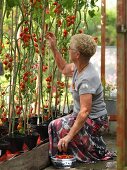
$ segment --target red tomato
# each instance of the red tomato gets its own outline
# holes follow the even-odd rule
[[[3,62],[4,65],[7,65],[8,63],[7,59],[6,61],[5,59]]]
[[[38,47],[38,44],[36,43],[33,45],[36,47]]]
[[[59,159],[68,159],[73,158],[73,155],[68,155],[65,154],[61,155],[56,155],[55,157]]]
[[[47,85],[47,88],[50,89],[52,87],[49,85]]]
[[[63,31],[63,36],[66,37],[67,37],[68,33],[66,29]]]
[[[9,62],[12,62],[13,60],[13,58],[11,56],[9,59]]]
[[[47,115],[43,115],[45,116],[43,117],[46,122],[48,120],[48,116]]]
[[[15,112],[17,113],[15,114],[20,115],[21,113],[21,111],[19,110]]]
[[[34,38],[34,42],[37,42],[38,41],[37,38]]]
[[[0,93],[3,95],[5,95],[5,92]]]
[[[29,30],[27,26],[25,29],[24,27],[24,32],[29,32],[27,31]]]
[[[23,79],[26,83],[28,81],[28,77],[23,77]]]
[[[3,117],[1,118],[2,122],[6,122],[7,118],[5,117]]]
[[[59,2],[54,2],[53,5],[57,5],[58,3]]]

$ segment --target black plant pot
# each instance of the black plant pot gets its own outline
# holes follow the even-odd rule
[[[42,141],[47,142],[48,140],[48,124],[47,123],[43,123],[45,124],[38,125],[35,127],[37,132],[40,134],[40,137]]]
[[[29,149],[30,150],[34,148],[35,147],[36,147],[37,142],[39,135],[37,132],[33,132],[33,133],[26,135],[25,142],[25,143]]]
[[[11,134],[7,136],[6,139],[6,140],[10,142],[10,146],[9,151],[10,149],[11,153],[16,153],[14,152],[22,151],[23,150],[23,146],[25,139],[25,135],[21,134]]]
[[[36,116],[30,118],[29,119],[28,123],[32,125],[37,125],[37,123],[38,117]],[[42,118],[40,116],[39,119],[39,124],[42,123]]]
[[[3,139],[1,140],[0,141],[0,157],[4,155],[6,152],[6,150],[8,150],[10,146],[10,143],[7,141]]]
[[[0,126],[0,138],[8,134],[8,127],[6,124],[2,126]]]

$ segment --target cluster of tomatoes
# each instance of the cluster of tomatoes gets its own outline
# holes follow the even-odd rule
[[[23,107],[18,105],[16,107],[16,114],[19,115],[22,113]]]
[[[25,72],[23,75],[23,79],[20,83],[20,90],[23,91],[24,91],[26,86],[26,82],[28,81],[29,77],[29,72]]]
[[[22,122],[19,122],[18,127],[17,125],[17,129],[18,131],[22,129]]]
[[[58,2],[54,2],[53,5],[55,5],[54,13],[59,14],[62,12],[62,7]]]
[[[5,60],[4,58],[3,63],[5,66],[5,68],[4,66],[5,70],[7,70],[12,71],[13,59],[11,55],[7,53],[5,56]]]
[[[27,27],[26,26],[20,34],[21,39],[23,42],[23,46],[24,48],[29,46],[30,41],[31,37],[31,36],[29,32],[29,28]]]
[[[1,42],[0,40],[0,55],[2,52],[3,47],[4,49],[4,46]]]
[[[34,108],[32,107],[30,107],[30,109],[28,117],[30,118],[35,116],[36,115],[32,112],[34,112]]]
[[[75,23],[76,16],[72,15],[73,16],[68,16],[66,17],[67,27],[68,27]]]
[[[21,91],[25,90],[26,84],[25,86],[25,82],[29,81],[28,80],[28,73],[26,73],[28,72],[24,73],[23,77],[23,81],[20,82],[20,89]]]
[[[41,0],[30,0],[31,6],[33,7],[42,9],[42,5],[41,2],[40,4]]]
[[[65,28],[63,31],[63,36],[66,37],[67,37],[68,33],[68,32]]]
[[[65,83],[61,81],[57,81],[57,87],[61,89],[63,89],[65,87]]]
[[[18,117],[18,121],[17,124],[18,122],[17,129],[20,133],[23,129],[23,120],[21,117],[19,119]]]
[[[1,103],[0,109],[2,113],[1,113],[1,115],[0,115],[0,126],[2,126],[4,122],[6,122],[7,119],[7,114],[5,110],[5,104],[4,104],[4,101]],[[3,95],[5,94],[5,92],[0,93]],[[3,93],[3,94],[2,93]]]
[[[23,74],[22,81],[20,83],[20,90],[23,91],[24,91],[26,87],[26,83],[29,81],[31,83],[32,83],[37,80],[37,76],[31,77],[32,75],[32,73],[28,71],[27,71]]]
[[[45,72],[47,72],[45,71],[49,68],[48,67],[47,65],[43,65],[42,67],[42,71]]]
[[[46,99],[46,104],[45,102],[44,107],[43,114],[44,112],[43,119],[45,121],[47,121],[49,118],[48,114],[49,112],[49,108],[48,110],[49,104],[49,103]]]
[[[42,38],[41,37],[38,39],[36,38],[36,34],[35,33],[33,34],[32,35],[34,43],[34,46],[36,53],[39,53],[39,47],[38,42],[42,43],[40,42],[42,42]],[[43,43],[41,48],[42,52],[42,55],[46,54],[45,53],[45,45]]]
[[[62,159],[69,159],[73,158],[73,155],[70,155],[65,154],[61,155],[56,155],[55,158]]]
[[[60,27],[62,26],[62,22],[61,19],[58,19],[57,22],[57,26]]]
[[[42,43],[40,42],[42,42],[42,38],[37,39],[36,36],[36,35],[34,32],[32,35],[29,33],[29,29],[27,25],[20,34],[20,37],[23,42],[23,46],[24,48],[29,46],[31,38],[32,40],[33,38],[35,51],[37,53],[39,53],[39,47],[38,42]],[[42,45],[42,53],[44,56],[45,50],[45,45]],[[28,24],[26,20],[25,23],[26,24]]]
[[[51,89],[51,85],[52,77],[51,75],[49,76],[45,79],[47,83],[47,89]]]
[[[1,115],[1,119],[2,123],[6,122],[7,118],[7,116],[6,112],[3,112]]]
[[[57,91],[58,89],[57,94],[58,95],[54,96],[56,99],[56,104],[58,105],[60,102],[60,97],[59,99],[60,95],[64,94],[63,93],[63,89],[65,86],[64,82],[58,81],[57,82]]]

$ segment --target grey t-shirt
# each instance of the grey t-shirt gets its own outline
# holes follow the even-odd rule
[[[85,94],[92,94],[92,105],[91,114],[90,112],[89,117],[93,119],[101,116],[107,114],[106,106],[104,102],[103,95],[103,88],[99,76],[92,63],[89,63],[87,67],[79,74],[78,73],[76,68],[75,68],[72,81],[72,85],[71,90],[73,97],[73,103],[74,107],[73,110],[73,114],[78,114],[78,113],[80,110],[80,95]]]

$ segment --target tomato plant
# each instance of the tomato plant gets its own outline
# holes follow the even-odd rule
[[[63,57],[69,62],[68,51],[69,41],[72,35],[76,33],[84,33],[87,28],[87,15],[93,17],[98,9],[96,5],[97,0],[86,1],[82,0],[58,0],[55,1],[51,0],[12,0],[1,0],[0,3],[0,52],[1,56],[0,60],[3,62],[5,73],[2,79],[5,83],[0,83],[0,89],[2,92],[0,95],[0,117],[1,121],[5,121],[5,115],[3,118],[3,113],[6,112],[6,118],[9,118],[10,122],[9,126],[10,132],[14,130],[14,121],[10,121],[17,117],[24,117],[24,128],[27,121],[31,116],[36,114],[46,120],[52,117],[52,108],[59,109],[60,110],[61,105],[65,106],[68,102],[68,85],[69,79],[63,77],[60,73],[57,68],[51,52],[46,41],[45,36],[47,32],[51,31],[55,33],[57,40],[57,45]],[[21,129],[21,123],[18,127],[18,129]],[[47,108],[46,112],[43,111]]]

